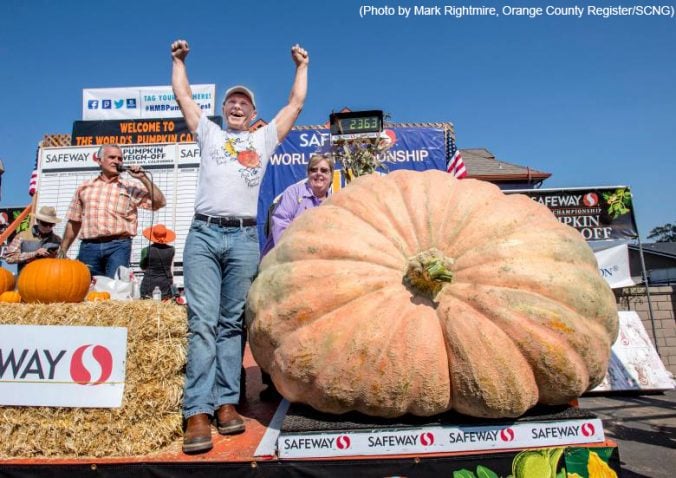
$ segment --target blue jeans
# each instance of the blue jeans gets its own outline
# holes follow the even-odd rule
[[[257,271],[259,252],[256,227],[223,227],[194,219],[187,237],[184,252],[184,283],[188,308],[189,338],[184,393],[183,414],[186,419],[200,413],[212,414],[221,405],[238,403],[240,390],[240,372],[242,364],[243,318],[248,290]]]
[[[132,242],[130,237],[103,242],[97,242],[81,241],[77,259],[86,264],[89,269],[92,276],[101,275],[114,278],[115,273],[119,266],[129,267],[130,263],[131,249]]]

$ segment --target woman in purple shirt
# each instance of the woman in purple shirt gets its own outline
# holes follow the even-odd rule
[[[271,217],[270,232],[261,253],[261,257],[265,256],[279,240],[282,234],[295,218],[304,211],[319,206],[328,196],[333,177],[335,162],[331,155],[313,154],[310,159],[307,171],[308,175],[307,179],[296,183],[288,187],[283,193]]]
[[[307,170],[308,178],[289,186],[282,194],[270,219],[270,232],[261,253],[261,258],[270,251],[279,240],[282,234],[295,218],[306,210],[319,206],[329,195],[335,167],[335,160],[329,155],[313,154],[310,159]],[[260,399],[267,401],[271,401],[280,397],[268,374],[262,371],[262,383],[268,386],[260,392]]]

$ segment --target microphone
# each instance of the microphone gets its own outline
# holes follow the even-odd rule
[[[121,173],[126,171],[129,170],[129,166],[124,165],[119,163],[116,164],[116,169],[118,173]]]

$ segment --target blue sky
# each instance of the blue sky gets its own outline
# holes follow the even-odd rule
[[[288,96],[293,70],[288,50],[297,41],[310,52],[310,91],[299,124],[324,123],[331,111],[347,106],[353,109],[384,109],[395,122],[453,122],[459,148],[487,147],[501,160],[553,173],[543,187],[570,187],[625,184],[632,187],[639,229],[644,238],[652,227],[676,221],[674,194],[676,168],[676,19],[656,16],[590,17],[450,17],[359,16],[360,6],[470,5],[469,0],[457,2],[307,1],[139,1],[135,3],[105,0],[100,2],[3,0],[0,4],[0,82],[3,110],[0,120],[0,155],[5,165],[1,206],[28,205],[27,187],[38,143],[45,133],[70,133],[73,121],[81,119],[82,88],[167,85],[170,81],[169,45],[175,38],[185,38],[192,44],[188,64],[191,83],[216,83],[219,98],[230,84],[243,83],[255,90],[261,118],[271,119]],[[503,6],[609,6],[611,2],[486,0],[472,5]]]

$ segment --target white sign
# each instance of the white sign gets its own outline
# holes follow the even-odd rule
[[[138,267],[141,249],[147,245],[147,241],[142,235],[142,230],[150,225],[161,223],[175,231],[177,236],[173,244],[177,248],[174,260],[175,284],[182,286],[182,270],[183,250],[194,212],[194,204],[200,160],[199,147],[194,143],[181,143],[179,144],[158,144],[122,145],[125,165],[139,164],[147,170],[156,186],[161,189],[167,201],[167,206],[157,211],[138,209],[138,231],[132,242],[131,263],[137,273],[141,272]],[[73,146],[62,148],[41,148],[38,181],[38,208],[44,205],[56,207],[58,217],[65,218],[76,188],[85,181],[93,178],[100,173],[100,167],[92,160],[99,147],[95,146]],[[79,250],[79,240],[75,240],[68,253],[68,257],[75,258]],[[55,227],[55,233],[63,236],[66,220]],[[122,173],[125,180],[134,181],[127,173]]]
[[[121,406],[125,379],[127,329],[107,327],[43,326],[0,325],[0,406],[41,406],[115,408]]]
[[[594,252],[598,263],[599,272],[602,276],[612,288],[619,288],[632,286],[636,284],[631,277],[627,243]]]
[[[620,328],[618,338],[612,347],[610,364],[603,382],[592,391],[659,390],[670,390],[674,388],[674,382],[657,353],[648,335],[638,314],[633,311],[619,311],[619,318]]]
[[[578,444],[600,443],[605,440],[602,422],[598,419],[570,420],[546,422],[528,422],[497,426],[444,426],[416,427],[408,429],[383,429],[343,432],[282,434],[278,440],[279,457],[291,459],[348,456],[441,453],[560,446]]]
[[[172,118],[183,117],[175,98],[171,86],[155,86],[148,87],[83,89],[83,107],[82,120],[95,120],[128,119],[151,118]],[[194,101],[210,116],[214,116],[216,101],[215,84],[205,84],[203,85],[191,85]]]

